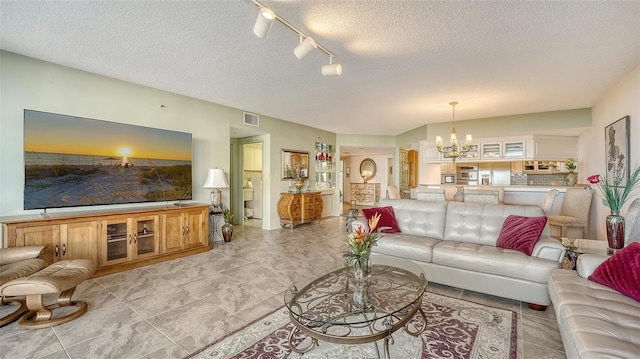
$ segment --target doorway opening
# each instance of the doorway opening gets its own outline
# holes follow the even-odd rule
[[[263,173],[263,142],[254,142],[252,143],[244,143],[242,146],[243,162],[242,160],[243,206],[243,223],[246,225],[255,226],[261,228],[264,210]]]

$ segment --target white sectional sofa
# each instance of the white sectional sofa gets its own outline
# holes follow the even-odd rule
[[[401,233],[385,233],[374,248],[372,253],[405,258],[417,263],[424,269],[429,281],[526,302],[533,308],[544,310],[550,302],[547,280],[551,271],[560,267],[565,254],[565,247],[558,241],[549,237],[549,229],[546,225],[530,257],[517,250],[495,247],[504,221],[510,215],[533,217],[545,216],[538,206],[487,204],[456,202],[433,202],[403,199],[397,200],[381,199],[377,207],[392,206]],[[353,226],[366,226],[365,220],[361,219],[353,222]]]
[[[551,272],[548,284],[548,288],[556,315],[567,358],[597,359],[604,358],[640,358],[640,302],[633,299],[613,289],[590,280],[588,278],[600,264],[606,260],[606,256],[591,254],[584,254],[578,257],[576,271],[558,269]]]

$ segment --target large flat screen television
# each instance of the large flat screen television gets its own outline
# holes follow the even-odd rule
[[[24,209],[42,209],[64,207],[192,200],[192,135],[188,133],[30,110],[24,109],[24,162],[25,166]]]

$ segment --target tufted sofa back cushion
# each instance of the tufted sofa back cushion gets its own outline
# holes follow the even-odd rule
[[[399,227],[402,233],[419,236],[423,236],[442,240],[444,236],[444,230],[445,218],[447,210],[447,202],[434,202],[404,199],[381,199],[377,206],[392,206],[394,210],[395,216]]]
[[[487,204],[456,202],[449,202],[447,207],[444,238],[446,240],[472,243],[495,246],[503,225],[504,220],[510,215],[516,215],[530,217],[534,217],[545,216],[540,207],[536,206]],[[549,230],[547,224],[542,232],[542,236],[549,236]]]

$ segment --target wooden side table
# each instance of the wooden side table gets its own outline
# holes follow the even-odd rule
[[[280,222],[281,228],[289,225],[292,230],[297,224],[308,223],[314,221],[320,221],[323,209],[323,200],[320,192],[304,192],[300,193],[282,193],[277,205],[278,214],[280,218]]]

